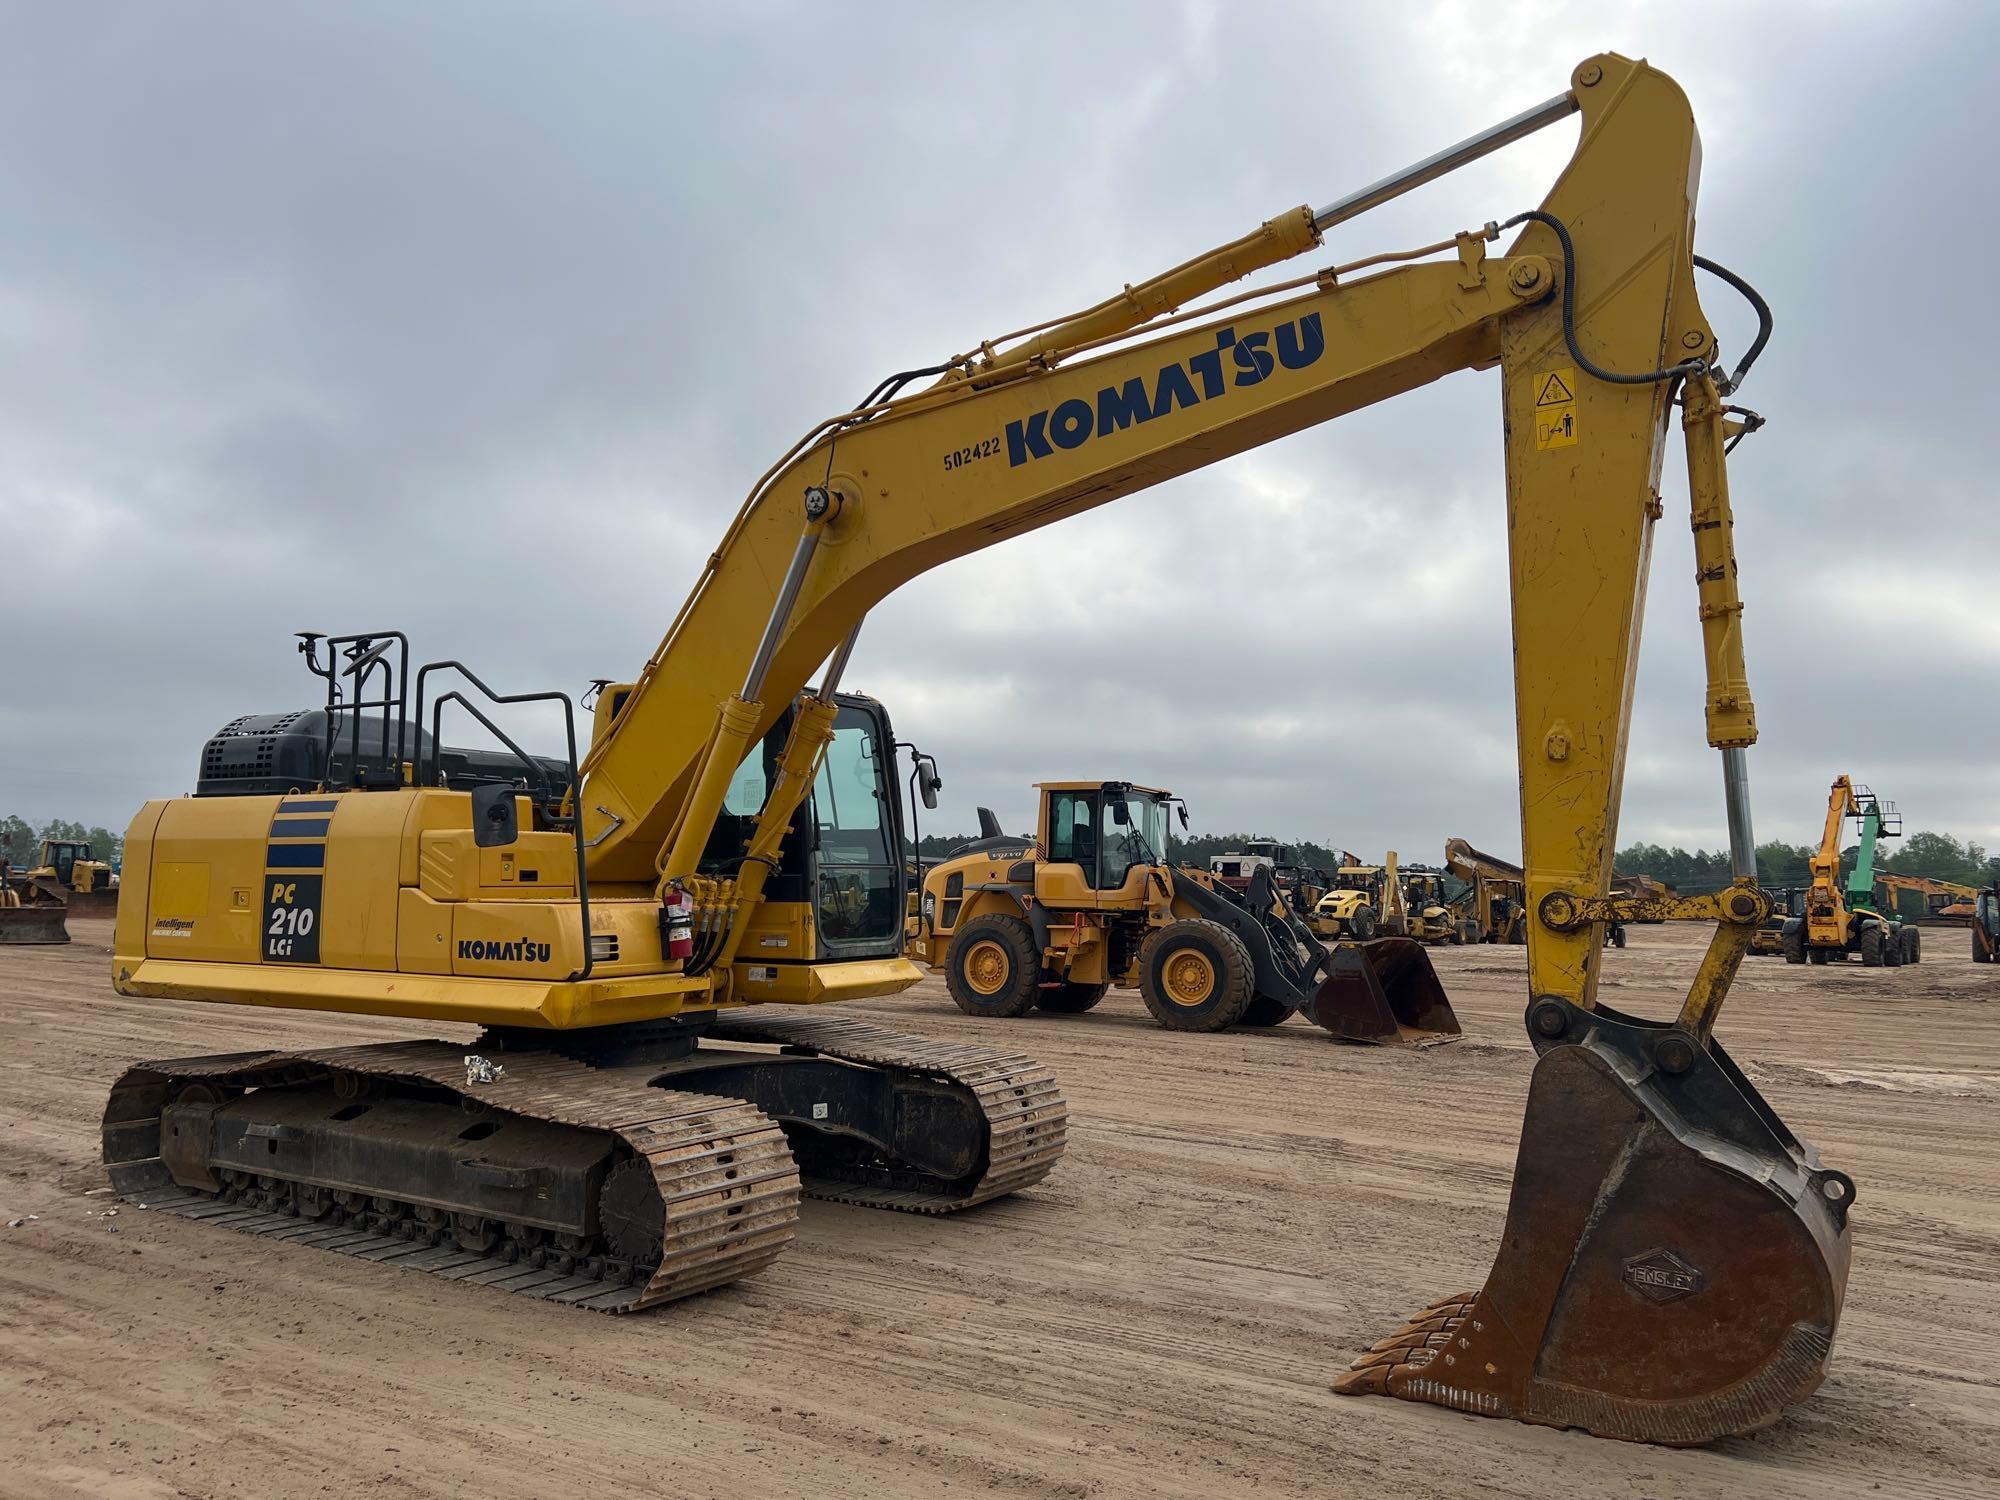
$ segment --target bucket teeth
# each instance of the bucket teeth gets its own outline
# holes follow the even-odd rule
[[[1400,1367],[1422,1368],[1436,1358],[1436,1352],[1453,1344],[1476,1295],[1468,1294],[1434,1302],[1398,1332],[1375,1343],[1351,1363],[1349,1372],[1336,1379],[1334,1390],[1349,1394],[1387,1394],[1387,1380]]]

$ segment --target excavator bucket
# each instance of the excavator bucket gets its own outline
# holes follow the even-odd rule
[[[1425,1046],[1458,1040],[1462,1029],[1423,944],[1405,936],[1335,944],[1319,989],[1302,1013],[1343,1040],[1405,1046]]]
[[[1541,1055],[1533,1077],[1501,1251],[1482,1290],[1438,1301],[1359,1358],[1334,1387],[1345,1394],[1379,1394],[1635,1441],[1687,1446],[1762,1428],[1820,1384],[1845,1292],[1853,1182],[1792,1135],[1722,1049],[1664,1025],[1543,997],[1529,1010],[1530,1032]]]
[[[58,904],[29,904],[16,906],[0,907],[0,946],[11,945],[59,944],[70,941],[65,922],[65,907]]]

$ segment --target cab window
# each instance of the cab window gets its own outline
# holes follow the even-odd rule
[[[1087,876],[1095,874],[1097,855],[1097,793],[1080,791],[1051,793],[1051,832],[1048,856],[1051,863],[1075,863],[1083,866]]]

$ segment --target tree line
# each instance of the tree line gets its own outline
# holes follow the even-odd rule
[[[2000,881],[2000,858],[1991,857],[1982,845],[1927,829],[1878,846],[1877,870],[1976,887]],[[1686,894],[1700,894],[1727,886],[1733,875],[1727,850],[1707,851],[1636,842],[1616,852],[1615,867],[1620,874],[1653,876]],[[1816,848],[1771,840],[1757,847],[1759,881],[1768,886],[1804,886],[1810,882],[1809,862]],[[1245,848],[1253,836],[1235,833],[1220,835],[1169,836],[1168,861],[1172,864],[1192,863],[1205,868],[1211,856]],[[1343,862],[1341,851],[1306,840],[1290,841],[1302,864],[1331,871]],[[925,835],[919,850],[926,863],[942,858],[977,835]],[[1437,864],[1439,856],[1410,851],[1403,862],[1410,864]],[[1842,852],[1842,873],[1851,872],[1859,846],[1850,846]],[[1373,863],[1380,855],[1365,855]]]
[[[41,842],[48,839],[87,842],[90,846],[90,858],[117,866],[122,857],[122,837],[100,826],[89,826],[63,819],[52,819],[38,828],[19,815],[9,815],[0,819],[0,858],[19,870],[39,865]]]
[[[1976,887],[1988,885],[2000,878],[2000,860],[1992,859],[1981,845],[1927,829],[1877,846],[1876,870]],[[1618,852],[1615,863],[1621,873],[1651,875],[1690,895],[1718,889],[1731,882],[1731,862],[1727,851],[1693,851],[1637,842]],[[1759,880],[1767,886],[1803,886],[1810,882],[1809,859],[1817,852],[1815,847],[1774,841],[1757,846]],[[1842,851],[1842,872],[1851,872],[1859,847],[1853,844]]]

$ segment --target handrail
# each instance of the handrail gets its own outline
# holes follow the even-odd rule
[[[569,784],[566,799],[572,810],[566,814],[556,809],[556,796],[548,781],[547,769],[534,759],[469,698],[457,689],[440,695],[433,705],[428,776],[421,761],[416,779],[419,785],[429,785],[441,771],[441,725],[444,706],[456,702],[477,720],[518,759],[542,788],[541,812],[544,819],[556,826],[567,824],[572,836],[583,951],[583,967],[568,977],[572,984],[589,978],[595,965],[591,942],[589,882],[582,824],[574,705],[568,694],[553,690],[500,695],[460,661],[448,660],[424,664],[416,677],[415,712],[421,727],[426,678],[434,671],[457,671],[491,702],[500,705],[553,701],[563,705]]]

